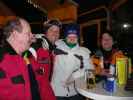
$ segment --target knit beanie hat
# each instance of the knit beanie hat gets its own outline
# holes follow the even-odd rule
[[[80,32],[80,28],[78,24],[70,24],[66,25],[66,26],[64,30],[64,36],[66,37],[70,34],[76,34],[79,38]]]
[[[62,23],[57,19],[54,19],[46,21],[43,23],[43,31],[46,33],[49,28],[54,25],[59,27],[61,30],[62,26]]]

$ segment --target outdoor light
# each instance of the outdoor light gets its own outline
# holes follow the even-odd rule
[[[124,23],[123,26],[123,28],[129,28],[130,26],[130,24],[126,23]]]

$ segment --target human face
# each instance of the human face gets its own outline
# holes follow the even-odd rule
[[[51,43],[54,44],[56,40],[57,41],[59,38],[60,34],[60,30],[58,26],[54,25],[50,27],[47,31],[46,36]]]
[[[31,31],[30,25],[25,21],[24,20],[20,20],[22,27],[22,31],[21,32],[15,31],[16,35],[15,33],[15,37],[17,44],[16,46],[19,47],[19,51],[20,53],[25,51],[25,50],[29,49],[30,46],[32,42],[33,36],[33,35]]]
[[[113,41],[112,37],[107,33],[104,33],[102,36],[101,45],[102,43],[102,48],[106,50],[108,50],[112,49]]]
[[[67,43],[75,44],[78,43],[78,38],[76,34],[69,34],[66,39],[67,39]]]

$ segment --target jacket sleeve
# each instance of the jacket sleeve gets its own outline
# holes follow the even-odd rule
[[[82,47],[81,48],[83,52],[82,55],[83,53],[83,59],[84,69],[94,69],[94,67],[92,63],[92,61],[90,57],[90,53],[91,53],[89,50],[89,49]]]
[[[81,47],[80,50],[81,48],[81,52],[83,59],[83,68],[80,68],[74,71],[72,76],[74,77],[72,78],[76,78],[83,77],[85,73],[86,68],[87,69],[91,69],[94,70],[94,68],[92,62],[90,58],[90,52],[87,48]]]
[[[54,54],[57,55],[68,55],[68,53],[60,49],[56,48],[54,50]]]

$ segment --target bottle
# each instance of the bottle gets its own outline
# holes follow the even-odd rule
[[[105,86],[105,90],[109,92],[115,92],[116,90],[116,81],[114,77],[109,77],[111,78],[107,78],[106,85]]]
[[[117,82],[119,86],[124,85],[126,84],[127,78],[127,58],[123,58],[125,57],[121,58],[116,58],[116,72],[117,78]]]

